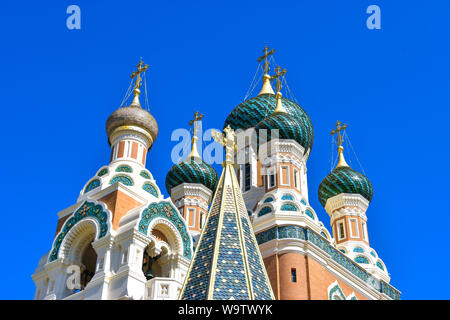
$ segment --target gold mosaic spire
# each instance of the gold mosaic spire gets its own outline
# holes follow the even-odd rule
[[[228,126],[222,134],[213,130],[213,138],[226,148],[226,156],[223,166],[223,170],[203,229],[199,239],[195,253],[184,282],[179,299],[184,300],[273,300],[274,296],[250,221],[233,165],[233,160],[235,149],[235,132]]]

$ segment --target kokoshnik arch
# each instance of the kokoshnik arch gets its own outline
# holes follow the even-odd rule
[[[203,117],[197,111],[190,123],[193,128],[192,149],[189,155],[170,169],[166,177],[165,185],[170,197],[165,199],[146,164],[147,154],[159,134],[156,119],[140,105],[141,85],[148,67],[141,60],[131,77],[134,82],[132,103],[111,113],[106,123],[106,131],[111,149],[110,163],[98,169],[96,175],[83,187],[75,204],[59,212],[55,238],[48,251],[40,260],[32,278],[36,285],[35,299],[259,299],[400,299],[400,292],[389,284],[390,278],[386,265],[370,244],[366,212],[373,195],[373,188],[367,176],[349,167],[345,160],[342,143],[346,126],[339,122],[331,133],[337,135],[339,162],[335,169],[323,179],[318,191],[319,199],[330,217],[332,235],[317,217],[316,210],[310,206],[307,177],[307,162],[313,146],[314,134],[312,122],[305,110],[295,100],[282,97],[282,89],[290,94],[285,78],[286,70],[272,64],[274,51],[266,47],[258,60],[262,65],[262,87],[258,95],[245,100],[233,109],[225,121],[223,134],[215,132],[213,137],[225,147],[226,154],[221,176],[203,160],[197,150],[198,121]],[[67,267],[78,265],[81,271],[80,287],[69,289]],[[250,135],[268,132],[264,139],[258,139],[256,144],[249,140],[236,146],[235,129]],[[271,85],[276,80],[276,94]],[[244,161],[235,161],[238,154]],[[278,136],[269,135],[276,130]]]

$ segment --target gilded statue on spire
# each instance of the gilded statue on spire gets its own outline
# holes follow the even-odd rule
[[[223,131],[225,133],[223,134],[215,130],[212,130],[212,136],[215,141],[219,143],[223,146],[225,147],[225,161],[222,166],[225,166],[229,164],[234,164],[234,159],[235,151],[237,150],[236,141],[236,135],[233,129],[228,125]]]
[[[149,66],[148,65],[143,63],[142,58],[136,67],[138,69],[130,75],[131,80],[132,79],[136,78],[134,85],[133,94],[134,92],[134,97],[132,102],[131,105],[140,106],[139,96],[140,94],[140,88],[142,84],[142,78],[141,74],[147,70]]]

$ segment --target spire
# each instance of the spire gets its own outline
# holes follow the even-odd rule
[[[270,81],[271,81],[271,76],[267,73],[269,73],[269,66],[270,64],[268,60],[268,57],[272,55],[276,51],[273,49],[270,50],[268,46],[266,45],[263,50],[264,54],[256,60],[258,61],[256,62],[260,62],[264,60],[263,69],[263,74],[264,72],[263,79],[263,85],[261,90],[259,94],[257,95],[266,94],[274,94]]]
[[[272,79],[276,79],[276,85],[277,91],[276,96],[277,102],[276,107],[273,113],[287,113],[287,112],[283,106],[282,101],[282,93],[281,95],[282,83],[280,79],[280,78],[286,74],[287,70],[285,69],[284,68],[281,72],[281,66],[280,68],[279,66],[275,69],[276,73],[272,78]]]
[[[198,136],[197,138],[198,130],[198,124],[197,122],[203,118],[203,117],[204,116],[197,111],[194,113],[194,117],[189,123],[190,126],[194,126],[193,127],[192,148],[190,153],[187,157],[186,159],[193,158],[197,158],[201,159],[201,157],[199,153],[198,152],[197,146]]]
[[[336,144],[338,145],[339,160],[337,165],[336,168],[343,167],[349,167],[345,160],[343,152],[344,149],[342,145],[343,143],[343,134],[348,125],[344,124],[343,124],[339,121],[337,121],[335,125],[336,129],[334,129],[329,133],[332,135],[337,134]]]
[[[213,130],[213,138],[226,148],[226,157],[223,165],[223,169],[206,222],[201,234],[194,257],[192,261],[180,294],[180,299],[187,300],[209,300],[213,299],[228,300],[272,300],[274,297],[259,249],[250,223],[245,205],[236,176],[233,164],[234,151],[236,147],[235,142],[235,134],[231,127],[226,127],[223,134]]]
[[[143,63],[142,58],[136,67],[138,69],[137,70],[133,72],[130,76],[131,79],[136,78],[133,91],[134,97],[132,102],[130,106],[141,106],[140,103],[139,99],[140,93],[140,88],[142,84],[142,80],[141,73],[146,71],[147,70],[149,66]]]

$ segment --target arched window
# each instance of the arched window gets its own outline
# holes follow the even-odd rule
[[[354,252],[364,253],[364,249],[360,247],[356,247],[353,249],[353,253]]]
[[[267,207],[263,207],[259,212],[258,215],[259,217],[267,214],[272,212],[272,209],[270,207],[266,206]]]
[[[83,290],[92,278],[94,276],[96,269],[97,255],[93,247],[92,246],[92,242],[84,248],[84,249],[81,256],[81,268],[80,266],[81,273],[80,282],[81,286],[81,290]]]
[[[266,198],[263,202],[264,203],[268,203],[273,201],[274,199],[271,197]]]

